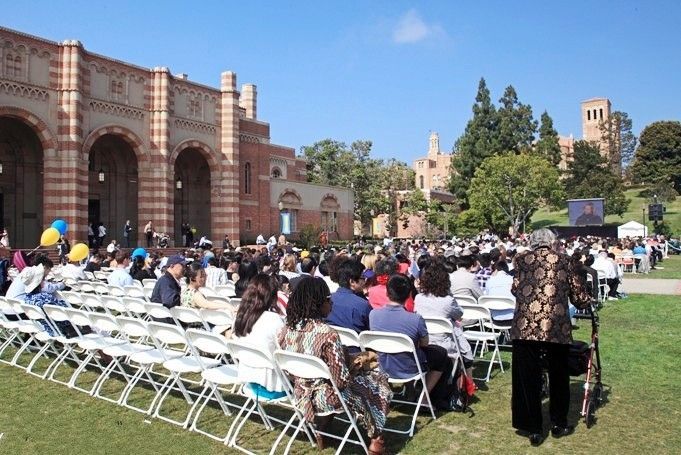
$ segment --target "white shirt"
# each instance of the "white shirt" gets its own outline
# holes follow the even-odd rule
[[[98,236],[101,237],[105,237],[107,232],[105,227],[103,225],[98,227]]]
[[[87,279],[84,273],[84,268],[72,263],[68,263],[62,267],[61,271],[61,275],[63,279],[70,278],[76,280],[85,280]]]
[[[116,245],[112,242],[113,243],[108,244],[106,250],[109,253],[113,253],[116,249]]]
[[[494,296],[501,296],[515,298],[511,292],[511,288],[513,283],[513,277],[505,272],[499,271],[489,277],[486,283],[485,291],[487,295]]]
[[[613,279],[618,278],[618,274],[619,270],[616,264],[608,258],[601,255],[599,255],[595,260],[592,266],[595,270],[603,272],[607,280],[608,279]]]
[[[108,277],[107,280],[108,284],[121,287],[128,286],[133,284],[133,279],[126,269],[121,267],[117,267]]]
[[[266,311],[259,318],[253,326],[250,333],[243,337],[234,337],[237,339],[259,347],[266,351],[272,352],[277,348],[276,339],[278,331],[285,325],[281,316],[274,312]],[[263,368],[254,368],[246,365],[240,362],[238,366],[238,377],[240,381],[247,382],[255,382],[265,387],[271,391],[283,391],[283,385],[278,381],[276,376],[273,371]]]
[[[214,266],[208,265],[205,270],[207,276],[206,281],[206,286],[214,289],[217,285],[223,285],[227,284],[227,273],[224,269]]]

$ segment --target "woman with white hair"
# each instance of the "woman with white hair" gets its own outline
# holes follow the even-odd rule
[[[585,308],[592,300],[585,287],[584,278],[578,274],[568,256],[551,249],[555,236],[549,229],[539,229],[530,236],[531,250],[518,254],[515,259],[515,275],[511,292],[516,296],[516,308],[510,333],[513,341],[512,366],[512,426],[528,436],[532,445],[539,445],[543,441],[542,408],[541,398],[542,368],[541,354],[545,353],[549,372],[551,433],[555,437],[567,436],[574,431],[574,427],[568,425],[567,418],[570,400],[568,361],[569,346],[572,341],[572,328],[568,310],[568,300],[578,308]]]

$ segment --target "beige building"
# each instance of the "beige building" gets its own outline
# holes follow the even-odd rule
[[[582,140],[597,143],[601,148],[601,154],[606,153],[605,147],[602,146],[602,138],[601,125],[610,118],[611,110],[611,103],[609,99],[605,98],[593,98],[581,102],[582,134]],[[559,136],[559,143],[561,150],[561,161],[558,167],[562,170],[566,170],[569,162],[573,159],[575,139],[571,136]]]

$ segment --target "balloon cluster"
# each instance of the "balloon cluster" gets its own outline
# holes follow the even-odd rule
[[[66,234],[68,230],[68,223],[60,218],[53,221],[50,227],[43,231],[40,240],[40,246],[46,247],[51,246],[57,243],[62,235]],[[76,262],[85,259],[89,253],[89,246],[83,243],[78,243],[72,247],[68,255],[69,260]]]

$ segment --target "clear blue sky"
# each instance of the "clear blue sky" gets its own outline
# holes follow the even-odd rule
[[[79,39],[88,50],[147,67],[166,66],[174,73],[187,72],[192,80],[217,87],[221,71],[234,70],[240,83],[257,84],[259,118],[271,123],[272,142],[297,148],[328,137],[348,142],[360,138],[374,141],[373,156],[410,161],[426,153],[429,130],[439,131],[443,151],[449,151],[470,117],[479,77],[485,77],[496,102],[508,84],[514,85],[522,102],[531,104],[536,119],[546,109],[560,134],[581,137],[580,100],[604,96],[611,99],[614,109],[627,112],[633,120],[635,133],[654,120],[681,119],[681,1],[495,1],[475,2],[435,1],[419,2],[397,1],[184,1],[1,1],[5,4],[1,25],[54,40]]]

